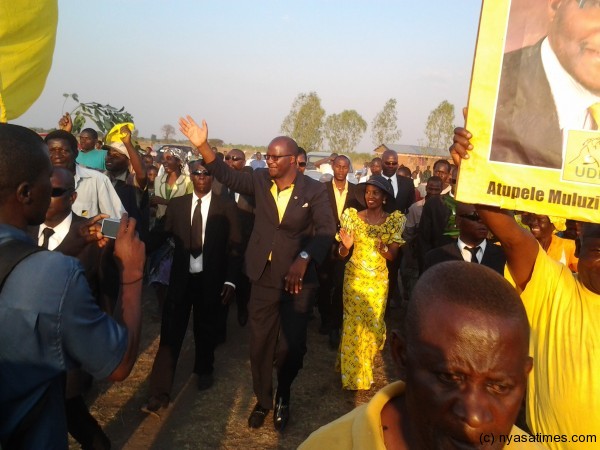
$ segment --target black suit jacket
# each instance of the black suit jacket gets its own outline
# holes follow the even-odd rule
[[[246,252],[246,273],[251,281],[257,281],[262,275],[271,254],[271,268],[274,288],[282,289],[284,285],[284,278],[290,267],[301,251],[305,251],[312,257],[304,277],[303,286],[308,287],[319,285],[315,265],[323,261],[331,245],[335,232],[335,224],[325,186],[321,183],[299,173],[296,178],[290,200],[280,224],[276,203],[270,191],[273,182],[267,169],[257,169],[251,173],[235,171],[218,158],[206,165],[213,175],[233,191],[253,196],[255,200],[255,223]]]
[[[463,261],[464,259],[458,247],[457,242],[454,242],[429,251],[425,257],[425,263],[424,268],[425,270],[434,265],[446,261],[454,261],[456,260]],[[487,240],[486,248],[480,263],[494,270],[503,276],[506,262],[506,257],[502,248]]]
[[[517,50],[504,55],[499,94],[495,119],[490,160],[552,168],[560,168],[562,164],[562,137],[555,105],[548,81],[542,64],[541,41],[535,45]]]
[[[409,208],[416,200],[415,188],[412,179],[402,176],[396,175],[398,190],[396,195],[394,204],[386,203],[385,210],[389,213],[398,210],[403,214],[407,214]]]
[[[235,203],[225,196],[220,196],[212,193],[208,214],[203,220],[205,235],[203,242],[203,272],[205,279],[212,283],[215,290],[220,289],[227,280],[237,285],[239,279],[242,259],[240,250],[241,240],[240,226]],[[184,295],[189,273],[191,222],[191,213],[193,194],[188,194],[183,196],[171,199],[166,211],[165,228],[164,233],[172,236],[175,242],[175,246],[170,278],[169,293],[169,298],[178,298]]]

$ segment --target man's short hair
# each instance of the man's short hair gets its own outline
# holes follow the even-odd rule
[[[74,154],[76,158],[78,154],[78,142],[74,135],[64,130],[55,130],[47,134],[44,140],[47,144],[50,140],[55,139],[59,139],[66,140],[69,144],[71,150]]]
[[[339,155],[335,157],[333,161],[335,165],[335,161],[339,159],[343,159],[347,161],[348,165],[352,164],[351,163],[350,160],[347,156],[343,155]]]
[[[80,133],[80,135],[84,133],[86,133],[90,134],[93,139],[98,139],[98,135],[97,131],[91,128],[85,128],[87,129],[83,129]]]
[[[303,148],[299,146],[298,147],[298,156],[302,154],[302,156],[303,154],[306,160],[307,157],[307,153],[304,148]]]
[[[427,183],[427,184],[432,183],[439,183],[440,185],[440,187],[443,183],[441,178],[437,176],[432,176],[428,178]]]
[[[443,301],[494,317],[501,319],[514,321],[529,338],[529,324],[524,306],[514,287],[495,271],[483,265],[462,261],[449,261],[437,264],[425,271],[416,284],[407,309],[404,326],[404,333],[408,344],[419,334],[423,316],[429,308],[436,307],[432,304],[437,301]]]
[[[41,137],[36,133],[24,127],[12,124],[0,123],[0,202],[4,201],[8,195],[12,194],[22,182],[34,182],[49,165],[49,160],[45,144]]]
[[[398,168],[397,172],[403,176],[406,177],[411,178],[412,174],[409,168],[405,166],[402,166]]]
[[[441,159],[435,162],[433,168],[435,172],[436,165],[437,166],[441,164],[441,165],[445,165],[447,169],[448,173],[450,173],[451,169],[451,165],[448,160],[443,159]]]

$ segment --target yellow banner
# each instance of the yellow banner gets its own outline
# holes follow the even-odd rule
[[[58,9],[57,0],[0,0],[0,123],[17,118],[25,112],[39,96],[43,89],[52,63],[58,19]]]
[[[457,189],[457,198],[462,202],[488,204],[512,209],[600,223],[600,133],[592,112],[592,105],[600,100],[600,48],[596,49],[590,36],[594,35],[600,44],[600,7],[597,2],[576,0],[555,3],[551,9],[547,0],[484,0],[482,9],[468,105],[467,129],[473,133],[471,158],[462,162]]]

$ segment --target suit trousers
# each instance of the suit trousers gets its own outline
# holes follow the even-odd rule
[[[315,288],[303,288],[299,294],[291,294],[282,289],[271,287],[276,285],[271,279],[271,266],[269,262],[260,278],[252,284],[250,300],[248,304],[250,336],[250,358],[254,392],[261,407],[268,409],[273,409],[273,365],[275,360],[277,373],[277,396],[289,401],[291,385],[297,374],[303,365],[303,358],[306,352],[307,327],[311,299],[315,292]]]
[[[197,274],[188,274],[185,288],[181,296],[168,296],[163,309],[160,344],[153,366],[150,378],[150,395],[157,397],[170,395],[176,367],[187,328],[191,312],[193,309],[193,321],[195,349],[194,373],[205,374],[213,372],[214,352],[224,325],[222,323],[226,306],[222,304],[220,294],[222,286],[218,286],[202,272]]]
[[[343,306],[343,285],[345,265],[345,261],[340,259],[330,258],[324,264],[319,267],[319,281],[320,285],[318,289],[318,306],[321,317],[322,326],[329,331],[338,330],[342,328]]]

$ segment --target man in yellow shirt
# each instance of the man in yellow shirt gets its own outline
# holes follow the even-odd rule
[[[588,223],[583,225],[577,275],[573,275],[568,268],[547,255],[531,233],[518,225],[509,212],[497,208],[478,205],[477,210],[482,219],[501,243],[507,257],[507,265],[527,312],[532,332],[530,346],[535,365],[530,377],[527,398],[527,421],[532,432],[561,436],[561,442],[546,442],[550,449],[596,450],[599,446],[597,434],[600,429],[600,321],[600,225]],[[472,148],[470,141],[472,135],[465,128],[456,128],[454,138],[454,144],[449,148],[457,166]]]
[[[439,263],[425,272],[415,287],[408,309],[403,336],[396,332],[391,335],[391,350],[402,380],[385,387],[368,403],[316,431],[300,446],[300,450],[323,449],[456,449],[471,448],[500,449],[510,444],[507,448],[524,450],[542,448],[535,439],[513,425],[516,418],[526,389],[527,377],[532,367],[532,359],[528,355],[529,328],[525,310],[517,294],[507,281],[488,267],[461,261]]]

